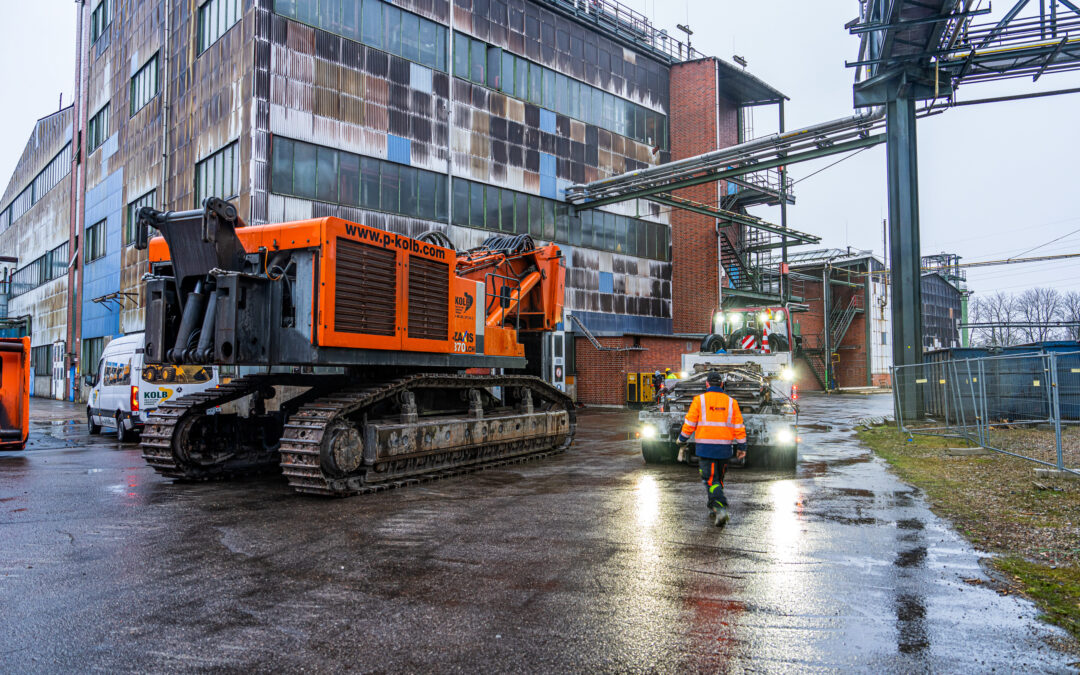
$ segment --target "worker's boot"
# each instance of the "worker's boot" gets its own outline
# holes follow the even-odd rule
[[[718,506],[714,512],[714,525],[719,528],[722,528],[729,522],[730,518],[727,508],[723,506]]]

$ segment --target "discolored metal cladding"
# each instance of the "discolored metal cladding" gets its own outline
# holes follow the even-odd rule
[[[254,224],[333,216],[414,237],[433,229],[447,231],[460,249],[476,246],[489,235],[488,231],[270,193],[268,159],[275,134],[377,158],[387,158],[389,133],[410,140],[410,166],[446,173],[449,162],[454,176],[538,195],[540,152],[555,155],[556,178],[570,182],[600,178],[667,160],[668,153],[600,128],[558,114],[554,133],[540,129],[540,108],[476,84],[274,14],[270,0],[259,0],[255,14],[253,148],[250,222]],[[454,29],[663,113],[668,107],[667,67],[628,50],[570,20],[525,1],[511,2],[503,22],[477,16],[470,5],[458,0]],[[671,316],[671,263],[574,246],[567,282],[567,309],[622,313],[667,319]],[[620,58],[619,75],[557,49],[556,32]],[[444,24],[449,20],[448,2],[396,2],[400,7]],[[628,205],[621,212],[667,223],[654,205]],[[618,292],[600,292],[600,272],[612,273]],[[535,36],[525,27],[535,21],[539,29]],[[550,30],[552,47],[542,35]]]
[[[46,252],[63,245],[69,238],[71,176],[71,171],[0,233],[0,255],[18,257],[18,263],[10,267],[11,272],[24,267]],[[33,347],[46,346],[66,339],[68,274],[66,269],[62,274],[14,297],[7,297],[7,317],[29,317],[28,328]],[[0,202],[0,211],[6,210],[63,149],[71,141],[73,108],[69,106],[37,121]],[[51,372],[35,373],[35,395],[50,395]]]

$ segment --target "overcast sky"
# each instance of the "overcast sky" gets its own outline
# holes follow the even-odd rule
[[[1080,94],[956,109],[919,122],[920,192],[923,253],[952,251],[971,261],[1012,257],[1064,235],[1070,235],[1026,255],[1080,252],[1080,222],[1080,199],[1073,159],[1080,147],[1080,127],[1075,123],[1080,102]],[[689,20],[696,49],[729,60],[734,53],[749,59],[749,70],[788,95],[787,126],[791,129],[852,114],[852,72],[843,63],[857,57],[858,41],[842,27],[858,14],[855,0],[622,0],[676,35],[675,24]],[[74,77],[75,9],[72,0],[0,0],[0,90],[6,94],[0,113],[0,176],[10,177],[36,120],[57,110],[62,92],[65,105],[71,101]],[[884,146],[877,146],[796,185],[797,205],[789,210],[790,227],[823,236],[823,245],[882,250],[882,221],[887,212]],[[1062,290],[1080,290],[1079,259],[969,270],[969,284],[976,293],[1011,292],[1038,285],[1052,285]],[[1027,80],[962,87],[958,98],[966,99],[1080,86],[1080,72],[1046,76],[1036,85]],[[755,135],[776,131],[775,106],[755,112]],[[790,172],[795,181],[837,160],[832,158],[792,166]],[[779,209],[758,209],[758,215],[778,223]],[[999,17],[1012,2],[993,3]]]

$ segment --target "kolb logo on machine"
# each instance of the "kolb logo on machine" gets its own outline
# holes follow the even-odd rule
[[[472,295],[467,292],[462,296],[455,297],[455,308],[458,315],[464,314],[470,310],[474,303],[474,299]]]

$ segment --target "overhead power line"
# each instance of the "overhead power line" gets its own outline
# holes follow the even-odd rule
[[[961,268],[970,268],[995,266],[1024,263],[1029,263],[1067,259],[1080,257],[1080,253],[1070,253],[1048,256],[1040,256],[1024,258],[1012,258],[996,260],[980,261],[964,263],[959,263],[955,265],[944,266],[926,267],[921,268],[921,272],[935,272],[946,271]],[[890,275],[890,270],[873,271],[873,275]]]

